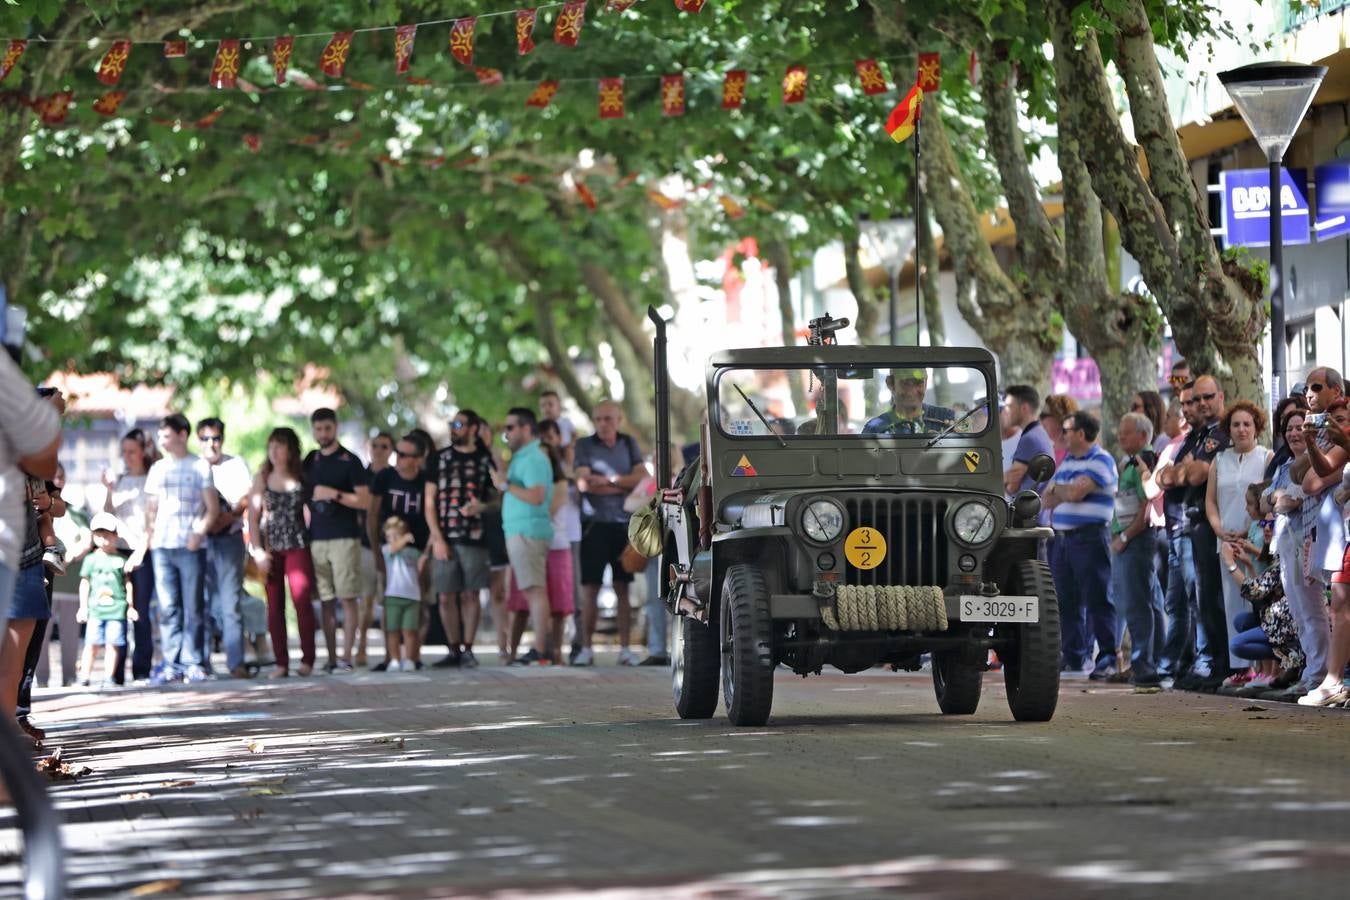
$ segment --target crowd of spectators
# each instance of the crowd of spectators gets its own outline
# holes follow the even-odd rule
[[[52,608],[54,578],[68,567],[79,577],[79,683],[160,685],[220,678],[309,676],[316,670],[320,634],[326,653],[321,671],[338,676],[367,665],[367,630],[378,620],[386,649],[371,671],[419,671],[424,643],[444,642],[448,652],[432,666],[476,668],[475,644],[485,608],[495,627],[499,665],[594,665],[598,606],[604,584],[615,592],[619,665],[668,665],[663,608],[649,580],[648,615],[655,636],[643,661],[631,650],[633,565],[624,563],[628,517],[655,489],[636,438],[623,432],[621,407],[607,400],[593,408],[594,435],[580,436],[552,390],[540,396],[540,410],[513,407],[498,430],[469,408],[450,419],[450,443],[438,449],[426,431],[371,437],[365,460],[340,442],[337,413],[324,407],[309,416],[313,448],[306,454],[295,428],[274,428],[256,474],[246,460],[226,452],[226,422],[213,416],[193,424],[178,412],[162,418],[153,437],[135,428],[120,439],[120,465],[103,475],[104,498],[80,540],[62,543],[51,524],[66,514],[56,467],[64,400],[59,391],[34,391],[7,356],[0,371],[4,436],[0,465],[18,474],[0,483],[0,596],[13,596],[0,657],[0,712],[15,717],[35,741],[43,734],[27,717],[34,670]],[[290,631],[298,632],[299,660],[294,666]],[[525,631],[532,631],[532,646],[519,653]],[[262,587],[250,594],[250,577]]]
[[[1101,423],[1066,397],[1048,397],[1034,422],[1035,390],[1022,385],[1006,388],[1001,432],[1009,462],[1006,489],[1015,494],[1020,472],[1048,438],[1059,464],[1054,479],[1043,488],[1044,520],[1056,533],[1046,547],[1060,605],[1063,671],[1105,681],[1131,683],[1142,693],[1170,688],[1293,702],[1318,707],[1350,705],[1350,690],[1344,678],[1350,655],[1350,555],[1346,541],[1350,494],[1350,420],[1341,373],[1319,365],[1276,406],[1272,423],[1261,406],[1245,399],[1229,403],[1216,377],[1192,374],[1183,360],[1172,367],[1170,403],[1153,391],[1140,392],[1117,426],[1114,448],[1100,446]]]

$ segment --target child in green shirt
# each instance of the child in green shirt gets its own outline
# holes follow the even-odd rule
[[[125,570],[125,559],[115,551],[119,521],[111,513],[101,512],[90,523],[95,549],[83,561],[80,576],[78,622],[87,623],[84,649],[80,663],[79,682],[86,687],[91,683],[92,671],[99,647],[105,647],[104,679],[111,682],[127,646],[127,621],[137,621],[138,615],[132,603],[132,582]]]

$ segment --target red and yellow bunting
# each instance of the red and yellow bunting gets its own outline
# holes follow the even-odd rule
[[[924,93],[932,93],[938,91],[940,87],[941,69],[940,56],[937,52],[920,53],[918,57],[917,83]]]
[[[635,5],[638,0],[609,0],[607,7],[608,11],[619,12],[623,12]]]
[[[54,93],[44,98],[40,98],[35,102],[34,107],[44,124],[53,125],[64,123],[73,98],[73,92],[68,90]]]
[[[210,85],[218,89],[235,89],[240,63],[240,41],[236,39],[224,39],[219,42],[209,79]]]
[[[783,82],[783,103],[790,104],[803,102],[806,98],[807,86],[807,69],[805,65],[795,64],[787,67]]]
[[[597,209],[597,201],[592,191],[581,181],[577,180],[575,183],[575,189],[582,202],[586,205],[588,209],[593,211]]]
[[[501,71],[495,68],[479,67],[475,67],[474,72],[479,84],[485,86],[493,86],[503,84],[503,76]]]
[[[579,40],[585,17],[586,0],[572,0],[563,4],[555,22],[554,41],[558,44],[569,47],[575,47]]]
[[[24,52],[28,42],[24,40],[10,40],[3,56],[0,60],[0,82],[4,81],[11,72]]]
[[[127,90],[108,91],[92,104],[91,108],[100,115],[107,117],[114,116],[127,96]]]
[[[261,151],[262,141],[259,135],[252,133],[243,134],[243,142],[249,151],[256,154]]]
[[[721,109],[728,110],[739,109],[744,101],[748,75],[745,70],[732,70],[727,72],[724,79]]]
[[[604,119],[612,119],[623,118],[625,114],[624,91],[624,78],[603,78],[598,81],[599,91],[598,99],[599,111],[599,118]]]
[[[699,13],[704,6],[707,0],[674,0],[676,9],[682,12],[691,13]]]
[[[875,59],[861,59],[856,61],[855,66],[863,93],[870,96],[886,92],[888,88],[886,80],[878,64]]]
[[[523,56],[531,52],[536,46],[532,36],[537,17],[537,9],[521,9],[517,10],[515,23],[518,53]]]
[[[534,89],[526,100],[526,106],[542,109],[550,105],[560,86],[560,82],[556,80],[542,80]]]
[[[417,28],[416,24],[398,26],[395,32],[395,68],[396,74],[406,74],[410,68]]]
[[[166,40],[163,45],[163,57],[167,59],[180,58],[186,57],[188,49],[188,41],[179,39],[181,40]]]
[[[282,86],[286,83],[288,70],[293,51],[294,36],[282,36],[275,39],[272,50],[272,64],[274,72],[275,85]]]
[[[114,42],[101,60],[96,75],[99,81],[111,87],[117,83],[126,67],[131,47],[131,42],[127,40],[120,40]]]
[[[668,211],[677,208],[681,205],[681,201],[669,197],[658,190],[650,189],[646,192],[646,196],[655,204],[662,209]]]
[[[320,70],[325,74],[331,77],[338,78],[342,77],[351,48],[353,31],[336,32],[325,48],[320,58]]]
[[[725,194],[719,196],[718,201],[729,218],[736,220],[744,217],[746,213],[745,209],[732,198]]]
[[[211,112],[197,120],[194,124],[197,129],[205,130],[211,128],[220,118],[224,112],[224,107],[218,107]]]
[[[890,114],[884,127],[893,140],[898,143],[905,141],[914,133],[920,118],[923,99],[923,91],[917,81],[910,90]]]
[[[683,74],[662,75],[661,84],[661,100],[663,116],[670,117],[683,116],[686,110],[685,79]]]
[[[472,66],[473,62],[476,17],[469,17],[456,20],[452,26],[449,39],[449,49],[452,57],[457,61],[466,66]]]

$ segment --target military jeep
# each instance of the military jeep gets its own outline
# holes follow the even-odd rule
[[[1060,661],[1059,614],[1053,583],[1036,547],[1051,531],[1036,526],[1041,500],[1034,490],[1005,499],[993,356],[983,349],[838,346],[829,338],[846,320],[813,320],[811,346],[719,350],[707,361],[707,407],[696,458],[671,478],[665,323],[649,309],[657,328],[655,364],[660,522],[663,527],[664,600],[675,618],[672,660],[674,705],[682,718],[711,718],[720,689],[730,721],[739,726],[763,725],[771,714],[775,670],[780,664],[805,677],[829,665],[849,674],[882,665],[917,672],[929,658],[938,706],[944,714],[972,714],[978,705],[991,650],[1002,664],[1009,706],[1015,720],[1049,721],[1057,705]],[[1043,483],[1053,475],[1054,460],[1041,455],[1027,467],[1031,480]]]

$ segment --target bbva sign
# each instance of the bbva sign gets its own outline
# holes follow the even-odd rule
[[[1271,196],[1268,169],[1223,170],[1220,175],[1223,238],[1226,246],[1268,246],[1270,242],[1270,214]],[[1281,168],[1280,202],[1284,244],[1307,244],[1311,239],[1311,229],[1306,170]]]

